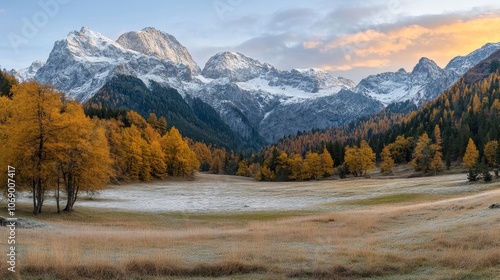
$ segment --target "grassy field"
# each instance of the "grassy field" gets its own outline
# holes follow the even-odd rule
[[[14,275],[7,273],[6,261],[0,263],[0,279],[202,279],[214,277],[225,279],[483,279],[500,279],[500,209],[487,209],[490,204],[500,202],[500,182],[468,184],[463,174],[422,178],[381,178],[297,183],[293,188],[300,188],[299,196],[308,187],[312,193],[334,188],[342,200],[294,210],[205,213],[149,212],[77,207],[75,213],[58,215],[51,206],[47,206],[44,214],[37,217],[31,216],[29,205],[18,205],[18,216],[38,221],[46,226],[17,230],[19,271]],[[199,180],[217,180],[217,176],[203,175]],[[2,230],[2,240],[6,240],[6,232]],[[242,179],[246,186],[250,181]]]

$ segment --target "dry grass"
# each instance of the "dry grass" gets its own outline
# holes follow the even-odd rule
[[[500,211],[487,209],[488,205],[500,201],[500,190],[483,190],[473,193],[464,193],[462,197],[428,202],[408,200],[402,205],[392,198],[369,205],[341,207],[336,211],[318,214],[297,211],[293,214],[273,213],[222,214],[218,219],[216,214],[183,216],[160,214],[109,212],[103,215],[92,209],[83,209],[73,214],[60,216],[52,214],[40,217],[50,228],[18,229],[19,251],[19,274],[13,275],[6,272],[6,263],[0,263],[0,279],[53,279],[174,279],[178,278],[275,279],[293,278],[334,279],[500,279]],[[376,186],[376,180],[368,182]]]

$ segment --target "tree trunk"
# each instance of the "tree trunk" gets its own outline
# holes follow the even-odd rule
[[[34,178],[32,180],[32,186],[33,202],[33,212],[36,216],[37,213],[36,212],[37,207],[36,190],[36,182]]]
[[[43,191],[44,191],[42,182],[41,178],[37,178],[35,188],[36,194],[33,195],[36,196],[36,203],[34,211],[35,216],[36,215],[41,214],[42,207],[43,203]]]
[[[58,174],[57,179],[57,188],[56,197],[57,213],[61,214],[59,213],[61,213],[60,208],[60,174],[58,169],[57,174]]]
[[[68,212],[72,211],[72,207],[74,194],[73,181],[73,176],[71,171],[66,175],[68,175],[66,183],[67,201],[64,211],[68,211]]]

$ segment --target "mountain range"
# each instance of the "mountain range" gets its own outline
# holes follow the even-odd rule
[[[137,31],[127,32],[114,41],[84,26],[80,31],[73,31],[64,39],[56,42],[46,62],[35,61],[29,68],[10,71],[20,80],[34,80],[55,85],[58,89],[66,92],[69,97],[84,103],[136,110],[144,115],[151,113],[165,116],[170,123],[185,127],[183,134],[203,141],[214,142],[206,136],[224,130],[224,135],[216,144],[234,147],[249,143],[253,147],[276,141],[282,137],[302,131],[342,125],[363,116],[376,113],[390,104],[409,100],[418,105],[433,99],[449,87],[471,68],[500,48],[500,43],[488,44],[466,56],[456,57],[443,69],[430,59],[422,57],[411,72],[402,69],[398,71],[369,76],[357,84],[348,79],[334,76],[329,72],[315,68],[284,71],[236,52],[221,52],[210,58],[202,70],[196,63],[185,46],[179,43],[174,36],[150,27]],[[173,113],[164,108],[173,108],[166,103],[174,99],[184,104],[175,107],[184,108]],[[195,138],[191,134],[194,126],[199,132]],[[234,139],[233,143],[228,144],[226,139]],[[200,108],[205,108],[208,113],[200,112]],[[204,125],[208,128],[203,136]]]

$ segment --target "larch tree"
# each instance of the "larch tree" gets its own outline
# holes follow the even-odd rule
[[[334,161],[329,151],[325,147],[323,150],[322,154],[320,155],[321,167],[323,175],[321,176],[326,177],[333,175],[334,173]]]
[[[323,176],[323,171],[322,167],[321,158],[319,154],[314,152],[308,152],[305,159],[304,159],[302,175],[302,179],[307,180],[311,179],[316,180],[320,180]]]
[[[381,154],[382,161],[381,164],[381,172],[385,174],[387,174],[391,173],[395,163],[393,159],[390,151],[389,146],[385,146],[382,151]]]
[[[497,164],[496,158],[497,150],[499,146],[499,142],[497,140],[493,140],[486,143],[484,149],[484,154],[487,161],[490,166],[496,166]]]
[[[125,165],[123,169],[125,177],[130,180],[135,181],[139,180],[141,176],[141,172],[143,171],[143,145],[144,139],[142,139],[140,130],[134,125],[130,127],[125,128],[122,132],[121,143],[119,153],[120,157],[120,161]]]
[[[355,145],[352,147],[347,147],[346,150],[345,157],[344,161],[348,168],[349,172],[355,176],[355,177],[360,176],[365,176],[369,174],[369,170],[375,168],[375,164],[376,156],[372,149],[364,139],[360,144],[360,148]]]
[[[468,144],[463,158],[463,164],[465,168],[471,169],[475,167],[478,161],[479,156],[479,152],[472,138],[469,138]]]
[[[195,142],[192,148],[195,153],[197,158],[200,163],[201,167],[201,171],[209,171],[211,162],[212,162],[212,153],[210,149],[205,143],[199,142]]]
[[[172,176],[179,177],[192,176],[199,170],[200,164],[196,157],[195,153],[191,149],[186,141],[182,137],[178,130],[174,127],[162,137],[161,141],[161,145],[163,150],[165,154],[165,160],[167,167],[168,174]]]
[[[433,153],[431,147],[432,140],[431,140],[426,132],[419,137],[413,155],[413,159],[411,162],[411,164],[416,171],[422,171],[425,173],[427,173],[429,169],[429,166],[433,159]]]
[[[79,193],[84,191],[89,192],[95,192],[101,190],[107,185],[112,174],[110,151],[106,134],[106,129],[103,122],[96,119],[92,120],[86,116],[81,105],[75,102],[64,101],[61,125],[66,128],[59,132],[59,141],[55,150],[57,168],[58,186],[56,196],[58,213],[60,211],[59,202],[60,182],[62,181],[64,185],[64,190],[67,196],[65,211],[72,211]]]
[[[292,180],[299,180],[302,178],[301,176],[303,164],[303,158],[298,154],[293,154],[288,157],[288,164],[290,172],[289,179]]]
[[[431,145],[432,159],[430,163],[429,162],[429,166],[428,170],[432,172],[435,174],[443,168],[444,166],[442,158],[443,157],[442,150],[442,141],[440,128],[437,124],[434,129],[434,137],[435,143]]]
[[[9,165],[15,166],[22,182],[30,186],[33,197],[33,213],[36,215],[41,213],[46,190],[52,187],[52,183],[56,182],[55,149],[59,141],[58,133],[67,128],[61,124],[63,103],[61,102],[62,94],[56,91],[54,87],[34,82],[26,82],[12,88],[14,109],[12,115],[5,128],[5,145],[9,149],[3,149],[2,154]]]

